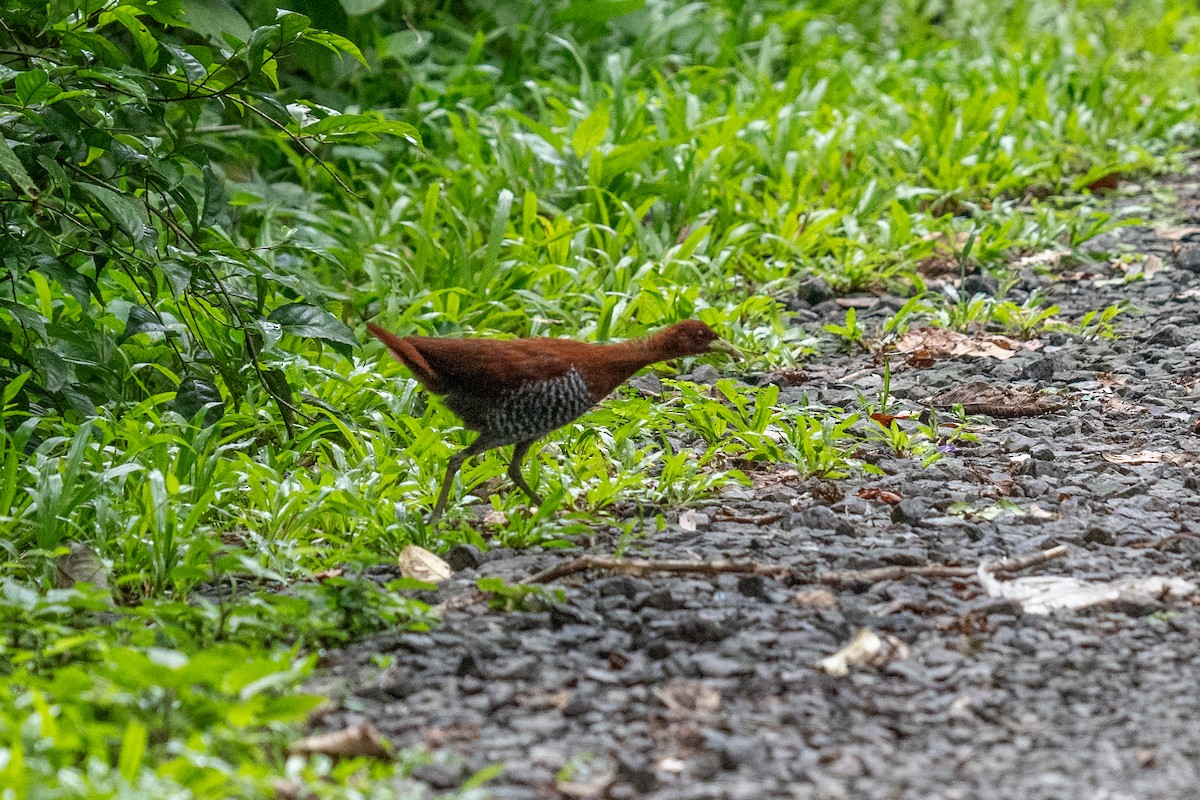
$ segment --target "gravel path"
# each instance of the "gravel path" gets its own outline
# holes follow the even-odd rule
[[[425,746],[438,757],[415,774],[434,793],[455,788],[477,769],[503,764],[486,795],[495,798],[794,798],[1200,798],[1200,619],[1194,602],[1137,599],[1045,616],[1024,613],[1017,602],[986,597],[976,579],[915,578],[847,588],[738,575],[638,577],[593,575],[564,579],[569,603],[546,611],[495,612],[482,602],[446,612],[443,627],[431,633],[386,634],[330,655],[313,687],[331,694],[337,704],[315,722],[321,731],[369,720],[398,746]],[[1102,255],[1082,279],[1053,281],[1028,272],[1017,292],[1042,287],[1068,320],[1127,298],[1138,310],[1118,317],[1119,340],[1089,340],[1058,334],[1006,361],[958,359],[893,372],[892,392],[916,412],[921,399],[975,380],[1003,387],[1054,388],[1065,394],[1066,408],[1037,416],[989,420],[977,439],[925,470],[914,460],[876,454],[886,474],[827,483],[783,477],[755,492],[735,490],[688,522],[637,542],[628,555],[656,559],[753,559],[817,571],[940,562],[967,565],[1066,544],[1069,555],[1029,573],[1104,580],[1155,575],[1192,579],[1200,565],[1200,503],[1195,464],[1200,342],[1200,228],[1193,244],[1179,226],[1200,224],[1200,190],[1194,176],[1165,182],[1180,198],[1159,228],[1128,228],[1088,245],[1095,252],[1155,254],[1167,268],[1131,285],[1103,282],[1117,274]],[[781,401],[849,407],[877,392],[882,372],[868,357],[830,354],[808,364],[809,382],[782,390]],[[438,599],[461,595],[483,574],[518,580],[572,554],[459,551],[451,554],[459,570]],[[834,678],[813,665],[850,641],[862,626],[902,643],[893,659]],[[813,329],[845,313],[827,301],[797,313]],[[1126,464],[1105,460],[1140,451],[1168,454],[1164,463]],[[963,502],[984,513],[1002,498],[1020,508],[963,518],[950,512]],[[771,520],[763,524],[723,521],[718,511]],[[600,536],[593,550],[610,553],[614,543]]]

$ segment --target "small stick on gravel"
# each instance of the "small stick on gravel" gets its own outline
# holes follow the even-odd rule
[[[657,573],[712,575],[727,573],[763,575],[776,578],[790,578],[796,573],[790,567],[753,561],[703,561],[623,559],[605,556],[585,555],[549,568],[522,580],[523,584],[544,583],[588,570],[601,570],[612,573],[644,576]],[[840,571],[820,573],[816,576],[817,582],[831,585],[854,584],[870,584],[909,577],[973,577],[976,573],[977,567],[932,564],[917,566],[893,566],[867,570]],[[1061,545],[1025,557],[1001,560],[990,567],[992,572],[1013,572],[1022,570],[1066,555],[1068,549]]]
[[[848,584],[869,584],[908,577],[973,577],[979,568],[966,566],[950,566],[942,564],[932,564],[919,566],[892,566],[866,570],[839,571],[822,573],[817,576],[820,583],[833,585]],[[989,565],[989,571],[995,573],[1009,573],[1023,570],[1066,555],[1067,548],[1064,544],[1026,556],[1002,560]]]
[[[778,578],[789,577],[793,572],[788,566],[774,565],[751,561],[712,561],[624,559],[605,556],[585,555],[549,568],[522,580],[523,584],[544,583],[587,570],[601,570],[618,574],[643,575],[658,573],[672,573],[706,575],[713,575],[725,573],[748,574],[760,574]]]

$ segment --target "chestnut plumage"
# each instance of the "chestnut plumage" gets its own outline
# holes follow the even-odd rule
[[[456,339],[414,336],[399,337],[370,322],[367,327],[428,391],[445,396],[446,403],[478,437],[451,458],[430,521],[435,523],[442,514],[455,475],[467,458],[504,445],[515,445],[507,474],[536,504],[542,501],[521,476],[520,466],[533,442],[582,415],[635,373],[650,363],[719,351],[740,359],[740,353],[703,322],[687,320],[647,337],[616,344],[595,344],[563,339],[531,338],[508,340]]]

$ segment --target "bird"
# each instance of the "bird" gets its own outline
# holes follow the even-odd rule
[[[398,336],[370,321],[366,326],[430,393],[444,396],[444,402],[478,436],[451,457],[428,524],[436,524],[443,514],[453,480],[467,458],[505,445],[514,445],[507,475],[538,506],[543,500],[526,482],[521,472],[522,462],[535,441],[583,415],[639,370],[651,364],[682,357],[720,352],[740,361],[742,353],[700,320],[684,320],[649,336],[612,344],[586,343],[577,340],[539,337],[504,340]]]

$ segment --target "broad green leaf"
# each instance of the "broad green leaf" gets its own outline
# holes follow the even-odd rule
[[[153,69],[158,61],[158,44],[152,33],[141,20],[137,9],[131,6],[122,5],[100,14],[97,27],[101,27],[110,19],[114,19],[128,30],[138,48],[140,54],[147,69]]]
[[[601,105],[596,108],[586,117],[581,121],[572,136],[572,146],[576,155],[581,158],[589,154],[601,144],[608,130],[610,117],[607,105]]]
[[[24,105],[27,106],[44,102],[62,91],[60,87],[50,82],[48,73],[41,69],[35,69],[19,74],[14,81],[18,100]]]
[[[421,147],[421,141],[417,129],[408,123],[380,119],[373,116],[357,114],[341,114],[326,117],[301,129],[301,135],[308,136],[326,135],[371,134],[383,134],[400,136]]]
[[[381,8],[384,4],[386,0],[338,0],[348,16],[360,16],[368,14]]]
[[[291,303],[274,309],[268,316],[268,320],[280,325],[284,333],[296,336],[314,338],[347,345],[353,347],[358,347],[359,343],[350,329],[343,323],[323,308],[305,303]]]
[[[146,727],[141,723],[135,720],[130,720],[127,724],[123,735],[118,760],[118,771],[124,779],[132,784],[136,781],[142,765],[146,750],[148,735]]]
[[[349,54],[364,66],[370,66],[357,46],[349,40],[339,35],[325,31],[309,29],[302,34],[301,39],[314,42],[322,45],[334,52]]]
[[[250,37],[253,31],[243,15],[226,0],[183,0],[185,17],[194,31],[216,43],[224,43],[226,34],[242,42],[246,42]]]
[[[575,23],[589,25],[599,25],[621,16],[640,10],[645,6],[645,0],[574,0],[564,8],[555,13],[555,22],[566,24]]]
[[[106,85],[115,87],[127,92],[143,103],[149,102],[148,97],[142,84],[113,69],[102,68],[79,70],[75,76],[90,78]]]

